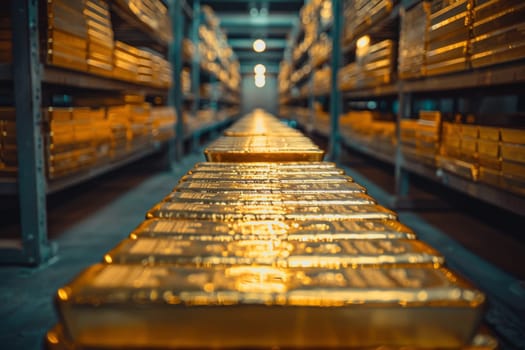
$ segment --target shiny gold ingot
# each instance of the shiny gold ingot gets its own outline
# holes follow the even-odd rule
[[[85,350],[84,349],[72,343],[64,333],[63,324],[57,324],[52,329],[47,332],[45,341],[46,343],[47,349],[52,350]],[[457,349],[460,350],[498,350],[498,341],[490,335],[485,333],[477,333],[470,343]],[[361,350],[403,350],[399,347],[382,345],[375,347],[369,347]],[[109,350],[107,347],[93,346],[89,350]],[[167,347],[166,350],[174,349],[178,349],[175,347]],[[135,348],[138,350],[147,350],[145,349]],[[427,348],[424,350],[432,350],[434,349]],[[420,350],[416,348],[411,348],[414,350]]]
[[[277,267],[300,268],[338,268],[371,266],[376,267],[400,267],[412,265],[437,267],[443,264],[444,258],[436,251],[421,241],[413,240],[342,240],[331,242],[311,242],[268,240],[243,240],[228,242],[207,242],[191,240],[181,240],[154,238],[126,239],[104,256],[105,263],[127,264],[188,266],[189,267],[208,267],[242,265],[265,265]]]
[[[267,136],[233,137],[226,136],[218,139],[205,149],[204,153],[208,161],[213,162],[269,162],[267,161],[282,162],[313,161],[321,161],[325,152],[321,150],[307,138],[303,136],[299,137]]]
[[[268,206],[267,204],[257,205],[231,206],[222,205],[179,202],[172,203],[168,202],[162,202],[151,209],[147,214],[147,218],[193,219],[219,221],[235,221],[240,220],[244,221],[261,220],[296,220],[300,221],[309,220],[325,220],[329,221],[348,220],[383,219],[395,220],[397,217],[395,213],[379,205],[328,205],[324,206],[310,205],[301,205],[291,206],[276,205]]]
[[[353,179],[349,176],[345,175],[331,174],[300,173],[284,174],[260,173],[256,174],[250,173],[243,173],[230,175],[220,172],[195,173],[183,176],[180,181],[205,182],[234,182],[238,183],[261,182],[299,183],[328,183],[353,182]]]
[[[285,167],[281,168],[247,167],[234,167],[230,168],[222,167],[198,167],[190,170],[187,174],[201,174],[210,173],[216,176],[217,173],[228,177],[241,175],[252,175],[256,176],[269,175],[275,176],[299,174],[304,174],[304,176],[311,175],[340,175],[344,174],[344,170],[337,168],[295,168]],[[233,165],[237,163],[229,163]]]
[[[332,270],[328,269],[289,269],[258,266],[236,266],[228,268],[180,268],[164,266],[116,265],[97,264],[87,269],[72,282],[57,291],[57,306],[67,334],[80,347],[99,346],[127,348],[167,348],[171,347],[190,348],[299,348],[307,344],[311,348],[368,347],[381,345],[433,348],[458,348],[470,342],[482,319],[483,294],[445,268],[373,268]]]
[[[211,241],[225,242],[248,239],[257,240],[270,240],[274,239],[307,242],[330,242],[343,239],[347,240],[354,239],[415,239],[416,235],[409,228],[397,221],[389,220],[363,220],[329,221],[324,220],[286,221],[269,220],[263,221],[236,221],[230,222],[203,220],[180,219],[176,220],[164,219],[153,219],[145,221],[129,235],[133,239],[144,237],[150,237],[186,240]]]
[[[360,185],[352,182],[336,183],[294,183],[290,184],[276,183],[259,183],[207,182],[182,182],[175,187],[175,191],[188,192],[188,191],[197,192],[221,192],[228,193],[233,192],[256,193],[271,193],[294,194],[338,193],[355,193],[360,192],[365,193],[366,189]]]
[[[377,203],[373,198],[363,193],[346,194],[336,193],[303,194],[299,195],[295,194],[263,193],[250,193],[236,192],[232,193],[212,192],[173,192],[163,200],[169,202],[181,202],[223,205],[237,206],[258,204],[275,205],[317,205],[321,206],[326,205],[342,204],[351,205],[373,204]]]
[[[281,148],[260,148],[262,149],[246,148],[237,150],[227,149],[213,149],[209,148],[204,151],[207,160],[211,162],[255,162],[259,161],[264,162],[273,161],[280,162],[311,161],[322,161],[324,154],[323,150],[312,148],[308,148],[293,150],[283,147]]]
[[[207,170],[212,171],[222,171],[223,169],[245,171],[249,171],[257,169],[266,170],[294,170],[299,169],[307,171],[309,169],[315,170],[326,169],[336,169],[336,164],[332,162],[288,162],[284,163],[274,162],[243,162],[235,163],[227,162],[229,163],[213,162],[202,162],[194,164],[194,169],[201,171]]]

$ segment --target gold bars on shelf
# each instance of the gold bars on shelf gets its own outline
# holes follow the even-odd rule
[[[421,266],[440,266],[443,262],[443,257],[423,242],[415,240],[342,240],[331,242],[310,242],[275,240],[252,240],[246,239],[227,242],[216,242],[149,237],[151,238],[129,239],[122,242],[114,249],[105,255],[104,260],[108,263],[133,264],[170,265],[196,267],[208,267],[242,265],[267,265],[277,267],[300,268],[332,268],[332,269],[361,266],[378,267],[406,266],[414,264]]]
[[[211,162],[286,162],[309,161],[321,161],[325,153],[307,138],[297,131],[281,123],[278,119],[259,110],[256,111],[234,124],[228,131],[227,135],[213,142],[204,152],[207,160]]]
[[[374,349],[378,347],[423,349],[462,348],[481,343],[472,340],[482,318],[483,294],[444,267],[444,258],[434,249],[416,239],[415,233],[397,221],[395,213],[379,205],[357,184],[332,162],[300,162],[314,146],[297,132],[289,129],[274,118],[258,110],[236,124],[206,152],[209,158],[227,162],[199,163],[182,178],[172,192],[147,213],[147,219],[123,241],[104,256],[104,264],[93,265],[57,293],[57,306],[63,323],[46,335],[50,349],[59,350],[58,344],[77,349],[228,348],[345,348]],[[435,129],[435,113],[422,113],[422,127],[404,130],[403,135],[412,132],[418,136],[412,147],[434,153]],[[281,156],[284,150],[295,152],[302,157],[286,159]],[[512,151],[506,155],[513,159],[522,153]]]
[[[242,183],[200,182],[182,182],[174,189],[177,191],[215,192],[242,192],[265,193],[271,192],[304,194],[321,193],[347,193],[366,192],[366,189],[360,185],[348,182],[344,183],[305,183],[301,184],[263,183]]]
[[[161,218],[211,220],[225,221],[248,220],[296,220],[300,221],[309,220],[325,220],[329,221],[378,219],[393,220],[398,219],[395,213],[379,205],[364,204],[362,205],[338,205],[338,204],[319,206],[320,205],[274,205],[261,204],[245,205],[237,207],[218,204],[208,204],[181,202],[163,202],[152,208],[147,214],[147,218]]]
[[[153,219],[145,221],[129,235],[134,239],[144,237],[170,238],[185,240],[212,241],[224,242],[248,239],[257,240],[273,240],[271,239],[307,242],[327,242],[345,239],[415,239],[416,237],[413,231],[397,221],[391,220],[343,220],[339,221],[313,220],[296,221],[290,220],[281,221],[273,220],[235,221],[231,222],[203,220],[179,219],[175,220],[165,219]]]
[[[312,347],[323,348],[345,345],[367,347],[382,344],[437,348],[459,347],[469,342],[481,319],[484,296],[445,268],[373,268],[332,270],[328,269],[289,269],[240,265],[227,268],[179,268],[170,266],[110,265],[94,265],[86,270],[71,283],[57,291],[57,305],[68,334],[81,346],[143,347],[158,348],[174,346],[185,347],[261,348],[266,347],[299,347],[305,344]],[[288,327],[300,323],[301,327]],[[262,338],[260,334],[272,334]]]
[[[228,193],[218,192],[173,192],[164,199],[166,202],[185,202],[192,203],[232,205],[239,206],[252,204],[279,205],[317,205],[321,206],[325,205],[342,204],[352,205],[367,204],[376,204],[375,200],[371,197],[363,193],[356,193],[351,195],[340,193],[299,194],[261,193],[254,193],[232,192]]]
[[[205,155],[208,161],[215,162],[239,162],[262,161],[321,161],[325,153],[304,136],[298,137],[268,136],[246,136],[244,137],[223,137],[212,143],[205,151]]]

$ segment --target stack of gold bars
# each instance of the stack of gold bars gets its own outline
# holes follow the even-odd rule
[[[108,76],[112,76],[113,66],[114,35],[113,33],[108,3],[103,0],[85,0],[84,13],[86,21],[88,38],[87,57],[88,71],[99,75]]]
[[[496,343],[489,335],[477,333],[483,314],[484,294],[445,267],[443,256],[419,240],[411,230],[398,222],[395,213],[379,205],[357,184],[334,164],[313,159],[309,162],[300,154],[294,159],[271,148],[266,154],[259,148],[250,158],[251,162],[209,162],[196,164],[167,197],[147,213],[147,219],[121,243],[105,255],[101,263],[91,266],[57,292],[57,307],[61,323],[47,334],[49,349],[58,349],[293,348],[358,348],[419,349],[466,348],[495,349]],[[253,147],[243,141],[251,130],[268,138],[296,132],[265,113],[256,111],[229,129],[227,138],[237,138],[240,142],[230,142],[232,150],[210,147],[206,153],[220,155],[238,149],[250,153]],[[301,140],[304,153],[310,154],[311,145]]]
[[[49,0],[47,3],[47,24],[44,22],[47,27],[47,44],[46,61],[48,64],[77,70],[86,71],[88,66],[86,62],[88,42],[88,32],[86,20],[83,13],[85,3],[81,0],[73,0],[69,1],[61,0]]]

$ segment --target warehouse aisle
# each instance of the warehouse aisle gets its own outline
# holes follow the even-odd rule
[[[131,165],[67,191],[58,194],[48,199],[49,214],[48,219],[50,238],[58,244],[59,253],[54,259],[38,268],[29,268],[0,266],[0,300],[0,343],[2,349],[42,349],[44,335],[57,321],[53,303],[53,299],[57,289],[69,281],[85,267],[101,260],[103,253],[112,248],[143,220],[146,211],[170,192],[180,177],[192,167],[195,162],[204,160],[201,152],[184,158],[174,173],[163,171],[160,157],[153,157]]]
[[[192,167],[194,163],[205,160],[201,152],[185,157],[175,173],[162,171],[161,158],[153,157],[49,198],[49,229],[51,239],[58,243],[59,255],[47,264],[37,269],[14,267],[0,267],[0,278],[3,282],[0,288],[0,298],[10,301],[0,306],[0,341],[7,349],[41,349],[44,334],[57,320],[52,301],[57,288],[63,285],[90,264],[100,261],[102,254],[114,246],[142,221],[145,212],[169,192],[180,177]],[[471,216],[440,210],[400,212],[401,221],[414,228],[423,240],[430,241],[438,250],[449,249],[442,245],[448,243],[443,235],[449,237],[521,280],[525,278],[525,257],[519,253],[524,251],[524,243],[519,239],[503,235],[502,229],[486,227],[484,222]],[[353,169],[348,172],[369,189],[372,195],[380,200],[393,181],[381,168],[353,159],[348,163]],[[469,263],[469,258],[456,251],[455,265],[463,259],[465,263]],[[490,235],[499,235],[497,240],[491,239],[492,245],[485,244]],[[468,231],[459,228],[469,227]],[[375,185],[369,178],[376,180]]]

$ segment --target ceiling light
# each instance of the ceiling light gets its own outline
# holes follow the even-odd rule
[[[258,75],[264,75],[266,72],[266,67],[262,64],[258,64],[254,66],[254,73]]]
[[[258,39],[253,42],[253,49],[254,51],[259,53],[265,51],[266,47],[266,45],[265,41],[261,39]]]
[[[266,82],[265,77],[264,75],[256,75],[255,78],[255,86],[259,88],[260,88],[264,87]]]

